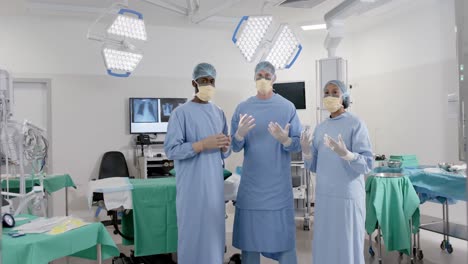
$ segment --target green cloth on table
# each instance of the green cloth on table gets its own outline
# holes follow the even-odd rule
[[[133,212],[124,216],[122,220],[122,230],[125,235],[134,236],[134,241],[130,241],[124,240],[124,245],[130,245],[134,243],[136,256],[141,256],[177,252],[177,234],[176,201],[176,182],[174,177],[168,178],[144,179],[131,179],[130,181],[133,186],[132,194],[133,204]]]
[[[230,177],[231,175],[232,177],[232,172],[231,172],[228,170],[224,169],[223,172],[224,179],[226,179]],[[173,176],[176,176],[176,173],[175,168],[171,170],[170,171],[169,173]]]
[[[107,259],[120,254],[119,250],[106,229],[101,223],[93,223],[58,235],[36,234],[27,234],[21,237],[13,238],[7,234],[13,229],[3,229],[2,240],[2,253],[3,263],[8,264],[46,264],[53,260],[68,256],[72,256],[87,259],[96,260],[97,256],[97,244],[101,244],[102,258]],[[15,218],[24,217],[31,219],[37,218],[35,216],[25,215],[20,215]],[[28,221],[18,221],[17,225],[25,224]]]
[[[409,225],[410,218],[412,219],[413,227],[413,233],[417,233],[420,225],[419,198],[408,177],[393,178],[371,177],[366,180],[366,230],[370,235],[376,228],[378,223],[381,228],[384,241],[388,251],[397,250],[409,255],[411,251],[411,233]]]
[[[73,181],[70,175],[66,174],[64,175],[60,175],[46,176],[46,177],[43,182],[44,188],[48,193],[52,193],[60,190],[67,187],[71,187],[76,188],[76,186]]]
[[[76,187],[72,179],[67,173],[63,175],[49,175],[45,176],[43,183],[44,188],[46,192],[51,193],[55,192],[67,187],[72,187],[76,188]],[[34,177],[34,181],[30,176],[26,176],[26,192],[30,192],[33,186],[37,186],[40,185],[40,181],[38,177]],[[9,179],[9,186],[10,192],[19,193],[20,182],[19,178]],[[7,187],[7,183],[5,179],[2,182],[2,190],[6,191]]]

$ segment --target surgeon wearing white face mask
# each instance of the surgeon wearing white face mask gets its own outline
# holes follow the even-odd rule
[[[279,95],[274,93],[272,85],[276,79],[275,68],[271,63],[264,61],[256,65],[254,77],[256,89],[256,94],[238,105],[233,115],[231,124],[232,148],[235,153],[243,150],[244,155],[242,176],[237,196],[233,235],[233,246],[242,250],[242,264],[260,264],[260,255],[276,260],[281,264],[297,264],[295,237],[295,229],[292,186],[290,165],[291,159],[291,152],[300,152],[300,137],[301,125],[294,106],[291,102]]]
[[[365,199],[364,176],[372,169],[373,156],[368,131],[364,122],[353,114],[346,111],[349,104],[349,96],[347,88],[343,82],[334,80],[327,83],[324,88],[323,106],[330,112],[329,118],[318,125],[315,129],[313,136],[306,132],[301,134],[301,144],[304,160],[307,167],[316,174],[316,193],[314,218],[312,252],[313,263],[343,263],[364,264],[365,208]]]
[[[192,85],[195,89],[196,94],[192,100],[176,108],[171,114],[165,141],[165,151],[169,159],[175,160],[176,182],[176,201],[178,236],[178,264],[204,263],[222,263],[224,258],[225,232],[225,217],[224,184],[222,161],[230,155],[230,139],[225,115],[221,108],[210,102],[214,96],[215,88],[216,70],[211,64],[201,63],[195,67],[192,76]]]

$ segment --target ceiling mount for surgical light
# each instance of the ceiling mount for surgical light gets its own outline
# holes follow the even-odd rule
[[[281,24],[272,40],[267,39],[268,34],[273,28],[273,16],[245,16],[242,17],[235,30],[232,37],[232,41],[236,45],[247,62],[251,62],[261,54],[262,60],[266,60],[273,64],[278,69],[289,69],[296,61],[302,49],[302,48],[296,36],[287,24]]]
[[[110,7],[108,11],[102,14],[88,30],[88,39],[98,41],[104,43],[102,50],[104,61],[108,74],[115,77],[129,77],[138,65],[143,57],[142,52],[137,50],[136,46],[129,41],[143,42],[147,40],[147,35],[142,13],[129,9],[124,4],[115,4]],[[113,22],[108,24],[105,30],[98,31],[99,33],[94,32],[98,23],[106,17],[113,17]]]
[[[393,0],[345,0],[338,5],[327,13],[325,14],[324,19],[326,23],[328,32],[324,45],[328,52],[328,57],[335,57],[335,53],[338,45],[344,37],[345,29],[344,31],[345,21],[348,17],[356,15],[360,15],[369,11],[376,8],[386,4]]]

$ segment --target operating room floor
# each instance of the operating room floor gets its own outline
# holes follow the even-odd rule
[[[435,264],[464,264],[468,263],[468,242],[456,239],[450,239],[455,251],[450,255],[441,251],[439,246],[443,236],[431,232],[421,231],[421,244],[424,255],[424,259],[414,263]],[[299,264],[311,264],[311,244],[313,231],[305,231],[302,229],[303,219],[297,217],[296,221],[297,231],[297,251]],[[230,203],[227,207],[228,218],[226,221],[226,245],[227,243],[226,263],[231,255],[239,252],[239,250],[233,248],[231,244],[233,224],[234,209]],[[390,253],[384,253],[383,263],[395,264],[396,263],[410,263],[409,259],[405,256],[401,261],[395,251]],[[108,227],[109,231],[122,252],[128,255],[132,247],[122,245],[122,241],[120,237],[112,234],[113,227]],[[372,259],[367,252],[368,248],[368,240],[366,240],[365,254],[366,264],[378,264],[377,256]],[[68,258],[68,264],[90,264],[96,262],[74,258]],[[277,262],[262,257],[261,264],[272,264]],[[67,259],[61,259],[53,262],[55,264],[63,264],[67,263]],[[104,264],[111,264],[112,260],[105,260]],[[337,264],[335,263],[320,263],[323,264]],[[376,249],[374,244],[374,249]]]

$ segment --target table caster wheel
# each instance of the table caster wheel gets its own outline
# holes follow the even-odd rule
[[[422,260],[424,258],[423,251],[421,250],[419,250],[417,256],[418,260]]]

